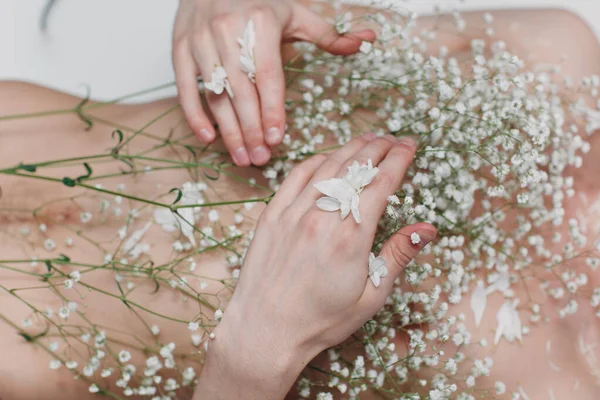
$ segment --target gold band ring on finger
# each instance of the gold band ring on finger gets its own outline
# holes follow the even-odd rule
[[[340,211],[342,220],[346,218],[351,212],[356,224],[361,222],[359,207],[359,197],[364,187],[371,183],[374,178],[378,173],[379,169],[373,166],[371,159],[369,159],[367,164],[360,165],[356,160],[348,167],[348,172],[344,178],[334,178],[316,183],[314,187],[325,195],[317,200],[316,204],[319,209],[326,211]]]

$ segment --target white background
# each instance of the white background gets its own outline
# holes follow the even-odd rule
[[[177,0],[58,0],[50,15],[47,31],[42,32],[39,27],[40,16],[47,0],[0,0],[0,80],[13,79],[31,81],[79,95],[85,95],[86,85],[91,88],[92,97],[96,99],[108,99],[172,81],[173,77],[170,55],[171,31],[177,4]],[[416,0],[406,1],[398,0],[414,11],[424,13],[432,10],[435,3],[449,9],[458,5],[463,9],[533,7],[559,7],[571,10],[585,18],[598,34],[600,30],[600,0]],[[174,88],[152,95],[157,97],[175,94]]]

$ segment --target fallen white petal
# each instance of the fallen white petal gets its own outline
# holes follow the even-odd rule
[[[177,230],[178,226],[176,218],[172,212],[168,209],[163,207],[156,207],[153,213],[154,220],[158,223],[165,232],[173,232]]]
[[[484,288],[482,283],[476,285],[476,286],[472,293],[470,303],[471,308],[474,314],[475,321],[475,325],[477,328],[480,324],[486,308],[487,302],[487,296],[486,289]]]
[[[520,318],[516,307],[518,303],[518,299],[513,302],[505,302],[500,308],[496,316],[498,324],[494,341],[497,346],[502,336],[504,336],[509,343],[517,339],[522,341],[522,331]]]
[[[187,238],[193,246],[196,246],[194,235],[194,231],[195,219],[194,212],[192,208],[181,208],[178,212],[178,220],[182,234]]]
[[[130,237],[126,240],[122,247],[123,252],[125,253],[129,253],[140,240],[141,240],[152,224],[151,222],[148,222],[144,227],[133,232]]]

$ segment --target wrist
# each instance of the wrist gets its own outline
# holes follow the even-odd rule
[[[229,307],[226,316],[215,330],[215,338],[209,341],[204,366],[199,378],[199,383],[196,389],[195,399],[205,398],[218,399],[244,398],[250,400],[258,399],[263,400],[280,399],[284,398],[305,366],[318,354],[318,350],[311,351],[289,341],[285,343],[279,340],[274,340],[266,335],[262,335],[246,323],[235,323],[235,318]]]

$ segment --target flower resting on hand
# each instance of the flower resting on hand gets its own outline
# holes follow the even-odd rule
[[[343,178],[333,178],[325,181],[319,182],[314,185],[318,190],[327,196],[318,199],[316,203],[318,208],[325,211],[335,211],[340,210],[342,221],[351,211],[354,218],[357,223],[361,222],[359,210],[359,196],[365,186],[369,184],[377,174],[379,170],[377,167],[373,167],[371,159],[369,159],[367,164],[360,165],[356,160],[349,168],[347,175]]]

